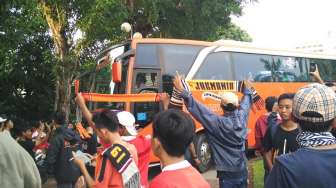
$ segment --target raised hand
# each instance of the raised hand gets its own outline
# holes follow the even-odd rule
[[[75,99],[76,103],[79,104],[85,104],[85,100],[83,96],[82,97],[81,93],[78,93]]]
[[[247,80],[244,81],[244,82],[247,89],[251,89],[252,87],[252,85],[251,81]]]
[[[315,80],[319,83],[324,84],[324,83],[321,77],[320,76],[319,69],[318,71],[318,67],[317,65],[314,72],[310,72],[309,74],[313,77],[314,77]]]
[[[182,80],[182,78],[177,72],[174,79],[174,86],[176,89],[177,90],[181,92],[183,89],[184,91],[184,87],[181,80]]]

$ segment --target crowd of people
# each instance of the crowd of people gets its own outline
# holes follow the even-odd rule
[[[332,163],[336,154],[335,136],[336,120],[336,102],[335,95],[336,89],[334,85],[330,83],[324,83],[319,74],[318,69],[310,73],[318,83],[309,85],[302,88],[296,93],[287,93],[281,94],[278,98],[274,96],[267,97],[265,101],[265,105],[267,113],[260,116],[256,121],[255,130],[256,150],[258,154],[262,156],[264,163],[264,179],[265,187],[332,187],[335,182],[332,177],[336,175],[335,167]]]
[[[58,188],[88,187],[167,188],[209,188],[209,184],[196,169],[199,162],[193,144],[195,133],[195,126],[192,117],[201,123],[206,131],[219,183],[220,188],[245,188],[248,184],[248,178],[247,159],[245,153],[245,143],[247,135],[247,122],[250,109],[253,103],[256,92],[249,81],[244,81],[243,97],[241,101],[233,92],[222,92],[220,105],[225,115],[219,115],[194,99],[180,75],[176,74],[173,95],[164,102],[166,109],[156,115],[153,121],[151,135],[138,135],[134,116],[130,112],[106,109],[92,114],[87,107],[84,99],[79,92],[75,100],[85,118],[74,126],[65,122],[65,113],[57,112],[51,124],[37,122],[33,129],[29,126],[20,126],[19,134],[14,138],[9,131],[16,125],[8,118],[0,117],[1,128],[0,137],[0,165],[2,169],[0,181],[1,187],[40,187],[50,175],[55,178]],[[305,86],[296,93],[284,93],[277,97],[273,96],[267,98],[265,102],[267,113],[260,116],[256,123],[256,149],[264,159],[265,175],[265,187],[334,187],[336,174],[336,139],[330,132],[336,125],[336,100],[335,91],[323,84],[316,83]],[[148,173],[151,149],[155,156],[159,158],[162,172],[149,182]],[[184,156],[188,149],[192,155],[194,167]],[[181,110],[184,105],[189,114]]]

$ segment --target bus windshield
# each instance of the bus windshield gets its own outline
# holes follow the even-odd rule
[[[171,93],[173,87],[172,82],[173,78],[177,71],[181,74],[187,74],[198,54],[205,46],[197,45],[168,44],[160,43],[154,44],[142,43],[138,43],[136,50],[136,56],[135,69],[154,69],[161,70],[163,92]]]
[[[96,93],[111,94],[125,94],[126,89],[126,85],[128,65],[128,59],[123,59],[122,62],[122,79],[123,81],[119,83],[114,83],[112,79],[112,64],[110,64],[100,69],[100,71],[96,73],[95,78],[94,85],[94,89]],[[115,48],[114,48],[108,52],[109,60],[111,62],[113,62],[115,58],[116,58],[122,54],[126,51],[127,46],[119,46]],[[98,60],[97,65],[99,65],[103,61],[99,61]]]

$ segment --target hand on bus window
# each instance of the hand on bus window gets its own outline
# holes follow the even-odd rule
[[[321,84],[325,84],[324,83],[321,77],[320,76],[319,71],[317,65],[314,72],[310,72],[310,74],[315,80],[316,81]]]
[[[174,79],[174,86],[177,90],[181,92],[181,90],[182,92],[184,88],[181,80],[182,78],[177,72]]]
[[[248,80],[243,81],[245,82],[245,85],[247,89],[251,89],[252,87],[252,83]]]
[[[79,104],[85,104],[85,100],[81,94],[82,93],[78,93],[75,99],[76,103]]]

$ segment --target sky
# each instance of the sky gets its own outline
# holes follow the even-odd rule
[[[252,38],[255,44],[273,47],[294,47],[321,42],[328,40],[328,36],[332,35],[336,40],[336,0],[258,0],[258,2],[248,4],[243,10],[243,15],[239,17],[232,17],[233,22],[246,31]]]

